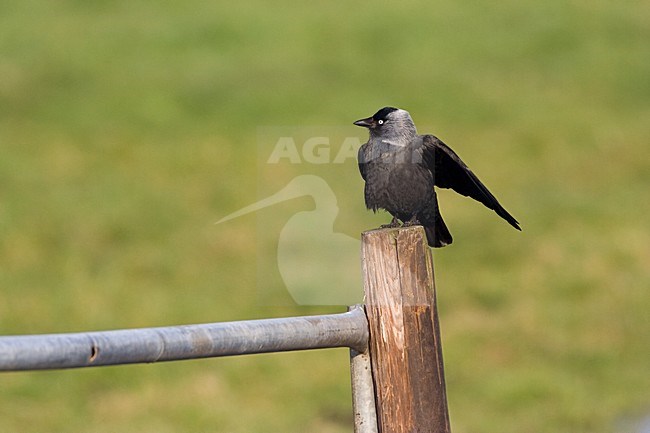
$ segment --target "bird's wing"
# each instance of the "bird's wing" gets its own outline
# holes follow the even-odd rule
[[[487,188],[467,166],[453,150],[436,137],[431,135],[422,136],[423,142],[423,163],[433,172],[436,186],[443,188],[450,188],[462,195],[475,199],[494,211],[516,229],[521,230],[518,221],[505,210],[494,196]]]
[[[360,173],[365,182],[366,179],[366,169],[367,165],[364,163],[365,159],[365,149],[368,144],[366,143],[359,148],[358,155],[358,164]]]

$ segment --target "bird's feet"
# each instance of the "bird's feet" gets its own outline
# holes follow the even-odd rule
[[[422,225],[421,224],[415,216],[404,222],[403,227],[409,227],[418,225]]]
[[[389,224],[386,224],[382,225],[378,228],[382,229],[391,228],[395,228],[400,226],[398,219],[395,217],[394,216]]]

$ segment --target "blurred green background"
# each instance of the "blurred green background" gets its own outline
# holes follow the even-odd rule
[[[343,311],[341,307],[302,307],[286,302],[259,302],[255,216],[226,226],[213,225],[218,218],[257,200],[257,132],[260,125],[315,125],[349,128],[349,134],[365,139],[365,132],[350,123],[388,104],[408,109],[423,132],[433,132],[453,147],[520,221],[525,231],[518,233],[476,203],[442,191],[442,211],[455,238],[453,246],[434,252],[452,428],[455,433],[512,432],[634,432],[633,423],[650,414],[650,161],[647,150],[650,133],[650,3],[638,1],[437,1],[308,3],[280,1],[72,1],[5,0],[0,3],[0,334],[18,334],[80,331],[246,319]],[[350,432],[352,425],[346,349],[83,370],[0,374],[0,432]],[[389,218],[364,211],[362,182],[352,162],[347,175],[331,187],[343,187],[336,229],[354,236]],[[288,213],[311,207],[308,201],[296,200],[283,209]]]

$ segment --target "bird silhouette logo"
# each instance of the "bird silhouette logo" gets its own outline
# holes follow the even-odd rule
[[[316,205],[313,210],[297,212],[289,218],[279,233],[277,252],[277,267],[287,290],[298,305],[350,305],[360,302],[362,297],[361,270],[359,255],[360,241],[348,235],[334,231],[334,223],[339,211],[336,195],[324,178],[314,175],[301,175],[295,177],[279,191],[220,219],[216,224],[221,224],[250,213],[300,197],[310,196]]]

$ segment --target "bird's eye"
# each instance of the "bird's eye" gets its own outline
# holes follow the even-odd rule
[[[382,125],[384,122],[384,120],[379,120],[378,123],[380,125]]]

